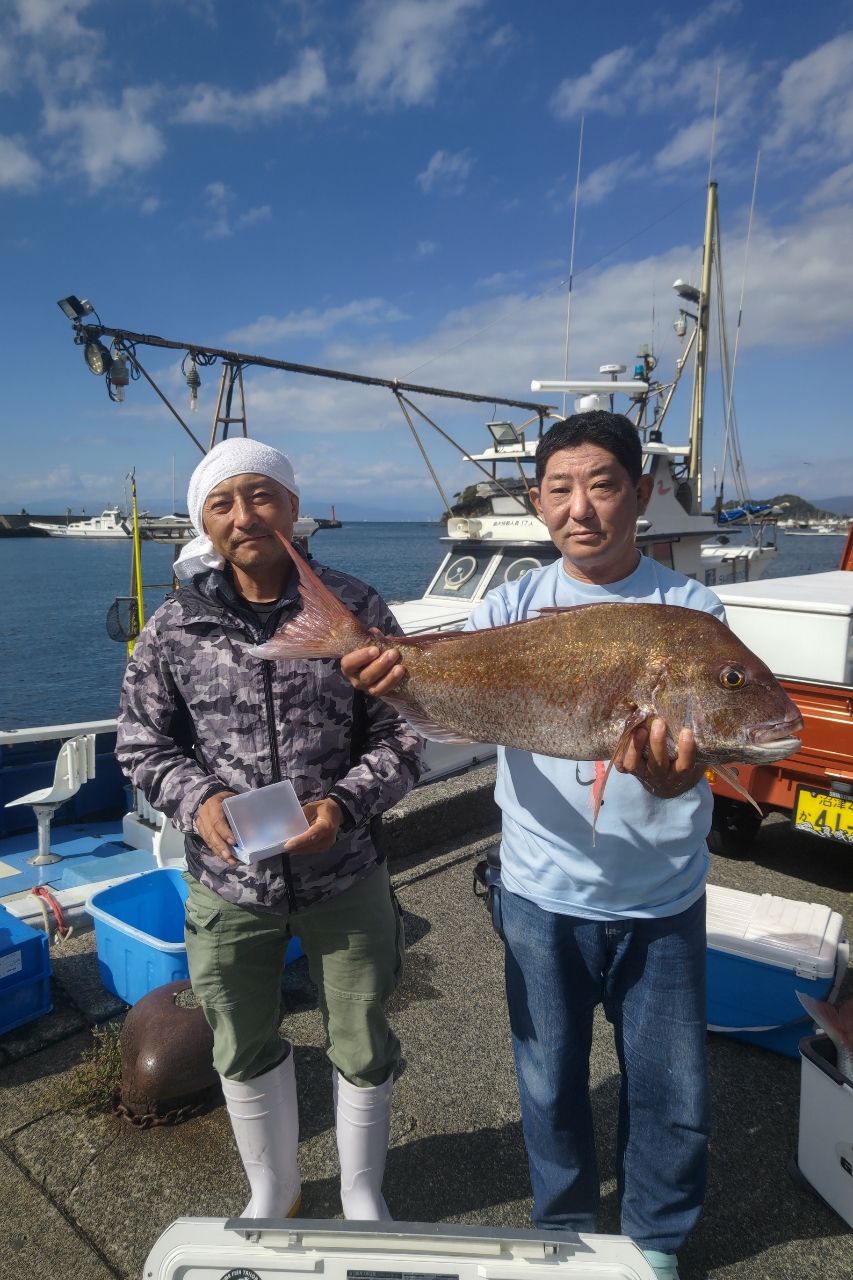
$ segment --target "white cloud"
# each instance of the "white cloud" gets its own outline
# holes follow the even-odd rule
[[[42,166],[30,153],[23,139],[0,135],[0,188],[24,192],[32,191],[37,186],[42,175]]]
[[[273,211],[269,205],[257,206],[234,215],[231,208],[236,198],[235,193],[227,185],[220,181],[214,181],[204,188],[204,199],[212,217],[204,232],[206,239],[218,239],[227,237],[242,229],[270,219]]]
[[[634,51],[625,45],[601,56],[592,65],[589,71],[578,77],[564,79],[551,97],[551,108],[557,119],[570,119],[586,111],[597,110],[618,112],[622,109],[623,97],[622,87],[618,80],[634,57]]]
[[[812,206],[822,204],[834,204],[846,201],[853,204],[853,162],[839,168],[820,183],[807,196],[805,202],[806,206]]]
[[[148,196],[143,199],[140,206],[140,214],[144,216],[150,216],[159,211],[162,205],[160,198],[155,196]]]
[[[48,136],[65,139],[56,157],[58,165],[85,173],[92,187],[99,188],[120,177],[128,170],[143,170],[155,163],[165,151],[165,143],[160,130],[149,118],[158,96],[155,89],[125,88],[118,105],[114,106],[97,97],[67,108],[61,108],[53,104],[46,105],[44,115],[44,131]]]
[[[176,115],[177,121],[187,124],[219,124],[234,127],[245,127],[252,123],[276,120],[289,111],[310,105],[325,94],[327,89],[327,77],[321,54],[317,50],[309,49],[303,52],[295,69],[244,94],[216,86],[200,84],[187,91],[188,99]]]
[[[693,121],[679,130],[668,143],[657,152],[654,159],[655,167],[661,171],[672,170],[692,163],[701,158],[707,161],[710,153],[712,133],[714,126],[712,117],[704,117]]]
[[[490,290],[503,290],[516,287],[524,276],[520,270],[509,270],[511,271],[496,272],[475,282],[477,288]]]
[[[803,158],[829,152],[842,159],[853,153],[853,32],[848,32],[821,46],[787,67],[780,80],[776,95],[776,123],[767,140],[772,149],[786,151],[791,158]]]
[[[437,191],[444,194],[455,195],[461,194],[475,161],[468,149],[458,152],[439,150],[434,153],[424,170],[418,174],[416,180],[424,192]]]
[[[356,95],[370,102],[391,105],[398,103],[411,106],[432,100],[441,79],[454,64],[465,37],[469,17],[473,11],[482,7],[484,0],[364,0],[358,16],[359,39],[352,57]]]
[[[396,322],[404,317],[400,310],[383,299],[375,297],[357,300],[323,310],[308,308],[279,317],[268,315],[262,316],[252,323],[229,332],[226,336],[226,341],[246,344],[252,347],[265,346],[287,337],[323,336],[342,326],[376,325]]]
[[[91,32],[80,24],[78,15],[89,7],[91,0],[14,0],[14,10],[18,28],[21,33],[33,36],[47,36],[54,42],[66,41],[88,36]]]
[[[624,180],[636,175],[636,157],[631,156],[619,158],[595,169],[582,179],[579,199],[582,206],[598,204],[604,199]]]
[[[424,239],[417,242],[415,253],[416,258],[422,259],[433,255],[437,248],[437,244],[433,241]]]

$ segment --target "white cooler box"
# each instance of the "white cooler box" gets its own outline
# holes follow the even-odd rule
[[[814,1028],[799,1001],[798,990],[819,1000],[833,999],[847,969],[849,951],[842,916],[825,906],[709,885],[707,890],[708,1024],[711,1031],[721,1032],[792,1057],[798,1057],[800,1039]]]
[[[853,1227],[853,1084],[837,1071],[835,1048],[827,1036],[820,1035],[805,1038],[800,1042],[801,1074],[798,1162],[800,1172],[818,1193],[849,1225]]]
[[[636,1244],[625,1237],[432,1224],[283,1220],[234,1220],[182,1218],[173,1223],[158,1240],[147,1259],[143,1275],[148,1280],[299,1280],[422,1280],[557,1280],[655,1280],[655,1274]]]
[[[841,684],[853,684],[853,572],[834,570],[828,572],[721,586],[714,590],[725,605],[729,626],[778,676]]]

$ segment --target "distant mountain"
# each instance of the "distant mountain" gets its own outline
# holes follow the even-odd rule
[[[817,501],[817,505],[824,510],[837,515],[853,516],[853,496],[843,496],[821,499]]]

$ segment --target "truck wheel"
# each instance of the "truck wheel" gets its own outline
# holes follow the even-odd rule
[[[759,830],[763,818],[750,805],[724,797],[715,796],[712,824],[708,839],[708,846],[711,852],[725,856],[736,857],[742,856],[747,852]]]

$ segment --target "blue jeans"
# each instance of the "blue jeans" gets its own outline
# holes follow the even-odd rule
[[[506,986],[523,1126],[533,1190],[533,1218],[537,1227],[595,1232],[599,1198],[599,1181],[589,1090],[589,1066],[594,1008],[601,1002],[612,1026],[621,1074],[617,1139],[617,1175],[622,1231],[646,1249],[674,1252],[681,1246],[700,1215],[706,1183],[710,1103],[706,1048],[706,949],[704,896],[684,913],[664,918],[599,922],[549,912],[503,888],[500,907],[505,944]]]

